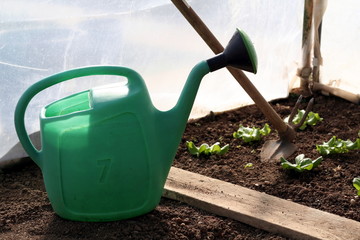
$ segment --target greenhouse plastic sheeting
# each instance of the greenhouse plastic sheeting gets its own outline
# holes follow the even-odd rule
[[[321,49],[323,60],[323,65],[321,71],[321,77],[320,81],[324,84],[330,85],[356,94],[360,94],[360,79],[359,75],[360,63],[359,59],[360,47],[360,20],[359,16],[360,10],[360,1],[356,0],[347,0],[345,1],[328,1],[328,5],[323,20],[321,42]]]
[[[16,135],[13,122],[14,109],[21,94],[34,83],[52,74],[78,67],[93,65],[116,65],[129,67],[140,73],[146,82],[154,105],[161,110],[170,109],[176,102],[188,74],[194,65],[213,56],[211,51],[170,1],[160,0],[115,1],[111,0],[96,1],[90,0],[0,0],[0,71],[1,77],[0,100],[0,161],[26,156],[21,148]],[[300,65],[303,9],[304,1],[219,0],[194,0],[188,2],[224,46],[237,28],[241,28],[249,35],[255,46],[258,56],[258,75],[246,74],[267,100],[288,96],[288,86]],[[203,79],[191,114],[192,118],[202,116],[212,111],[221,111],[252,103],[251,99],[227,71],[224,69],[208,75]],[[116,77],[100,77],[82,78],[66,82],[50,88],[39,94],[31,102],[25,116],[26,126],[29,134],[39,132],[39,113],[41,108],[53,101],[73,93],[96,86],[119,81]],[[39,143],[39,137],[35,136],[35,143]]]

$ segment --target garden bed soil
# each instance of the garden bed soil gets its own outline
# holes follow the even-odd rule
[[[279,162],[273,163],[263,163],[260,159],[260,151],[265,140],[278,138],[274,131],[258,143],[246,144],[232,137],[232,133],[237,130],[239,124],[262,127],[267,121],[256,106],[252,105],[219,114],[211,114],[201,119],[189,121],[185,131],[173,165],[180,168],[236,184],[315,208],[352,219],[360,222],[360,201],[352,184],[352,179],[360,175],[360,156],[358,150],[346,154],[326,156],[319,167],[311,171],[300,173],[294,173],[282,169]],[[217,216],[182,203],[164,198],[156,209],[145,215],[128,220],[103,223],[72,222],[58,217],[53,211],[46,195],[40,169],[29,160],[20,165],[0,170],[0,239],[287,239],[287,238],[259,230],[231,219]],[[354,141],[360,128],[360,106],[335,97],[316,96],[313,111],[319,113],[324,120],[316,126],[297,133],[296,144],[299,149],[288,159],[292,159],[301,152],[314,159],[319,156],[315,149],[315,145],[327,141],[334,135],[345,140],[349,138]],[[185,141],[193,141],[198,145],[205,142],[211,144],[218,142],[231,145],[227,155],[198,158],[189,154],[185,145]],[[283,117],[289,114],[297,98],[291,94],[289,98],[270,102],[275,110]],[[253,168],[243,168],[248,163],[253,163]],[[302,107],[306,106],[308,99],[305,99]]]
[[[239,125],[262,127],[268,122],[256,106],[252,105],[219,114],[211,114],[204,118],[188,123],[174,163],[174,166],[214,178],[229,182],[308,206],[355,220],[360,222],[360,200],[352,183],[353,178],[360,176],[360,150],[355,150],[348,153],[324,156],[322,162],[318,168],[300,173],[282,169],[280,162],[262,162],[260,158],[261,149],[265,141],[271,139],[276,139],[277,135],[274,131],[259,142],[253,143],[244,143],[239,139],[234,139],[232,133],[238,129]],[[329,97],[321,95],[315,97],[315,103],[313,107],[313,112],[317,112],[324,119],[320,123],[303,131],[297,131],[295,143],[299,149],[287,159],[293,161],[298,154],[302,154],[313,159],[321,156],[316,150],[316,144],[321,144],[334,136],[345,140],[349,139],[353,141],[357,138],[360,127],[360,106],[336,97]],[[202,157],[198,158],[190,156],[185,145],[185,141],[194,141],[198,147],[202,142],[212,144],[217,142],[231,145],[228,153],[222,156]],[[292,93],[289,98],[271,102],[273,107],[280,116],[285,117],[289,115],[298,97]],[[304,99],[300,109],[306,108],[309,99]],[[252,163],[254,167],[248,168],[243,167],[248,163]]]

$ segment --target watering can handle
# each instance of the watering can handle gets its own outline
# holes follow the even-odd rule
[[[41,168],[42,166],[42,161],[40,157],[41,152],[36,149],[32,143],[26,130],[24,118],[26,109],[29,103],[34,96],[45,89],[62,82],[75,78],[94,75],[115,75],[127,77],[130,85],[132,81],[136,81],[136,84],[141,84],[145,86],[143,81],[140,75],[135,71],[131,69],[125,67],[113,66],[93,66],[87,67],[74,69],[56,74],[41,80],[37,82],[27,89],[20,98],[16,106],[14,119],[16,131],[20,141],[23,146],[25,150],[37,165]]]

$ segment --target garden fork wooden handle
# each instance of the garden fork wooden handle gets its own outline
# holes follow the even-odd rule
[[[271,106],[264,98],[247,77],[241,70],[230,67],[227,67],[228,70],[247,93],[263,113],[273,126],[278,132],[281,138],[291,141],[295,138],[295,132],[292,127],[284,122]],[[218,54],[224,51],[224,48],[221,44],[216,38],[205,24],[185,0],[172,0],[173,3],[182,14],[193,27],[206,43],[215,54]]]

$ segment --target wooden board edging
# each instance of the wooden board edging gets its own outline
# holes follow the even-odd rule
[[[299,204],[240,186],[187,171],[178,168],[172,167],[169,173],[165,186],[163,196],[172,199],[180,201],[220,216],[228,217],[254,227],[295,239],[313,239],[336,240],[360,240],[360,222],[359,222],[322,211]]]

